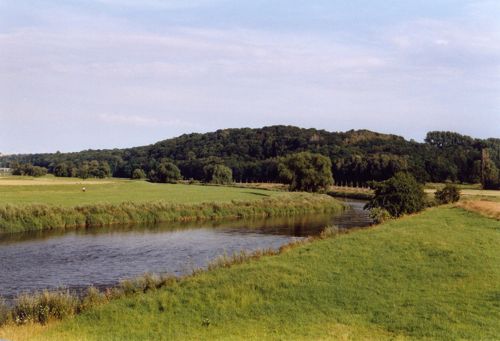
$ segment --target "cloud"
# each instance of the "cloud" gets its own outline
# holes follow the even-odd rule
[[[124,140],[127,145],[147,143],[189,131],[204,131],[231,126],[260,126],[268,124],[292,124],[336,130],[363,128],[399,133],[414,138],[422,137],[429,129],[455,129],[475,136],[500,135],[499,128],[487,123],[499,117],[500,67],[500,26],[492,21],[480,22],[478,14],[473,17],[434,18],[414,17],[409,20],[389,22],[368,32],[301,28],[286,29],[245,25],[223,27],[198,21],[171,24],[170,15],[157,17],[155,6],[182,7],[182,2],[100,0],[113,7],[142,5],[150,11],[152,24],[148,27],[134,17],[115,13],[91,13],[71,7],[41,10],[37,8],[30,14],[40,21],[10,26],[0,23],[0,113],[4,130],[31,132],[11,140],[24,141],[39,139],[49,141],[63,130],[85,125],[89,118],[108,128],[113,127],[114,140],[105,130],[99,140],[100,146],[109,147]],[[212,1],[194,1],[184,6],[210,6]],[[51,123],[39,130],[41,118]],[[473,13],[483,13],[477,6]]]

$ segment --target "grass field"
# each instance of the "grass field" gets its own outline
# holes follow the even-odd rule
[[[174,184],[158,184],[141,181],[111,179],[99,180],[86,180],[66,178],[57,178],[48,176],[40,178],[10,177],[0,177],[0,204],[31,204],[36,203],[50,205],[71,206],[102,203],[111,204],[129,201],[142,202],[162,200],[173,203],[221,202],[235,200],[254,200],[279,195],[279,192],[255,189],[228,187],[194,185]],[[85,192],[81,191],[83,187],[87,188]]]
[[[46,340],[207,340],[211,339],[240,340],[274,339],[291,340],[329,339],[334,340],[361,339],[395,339],[494,340],[500,337],[500,222],[458,208],[443,207],[430,209],[421,214],[389,222],[381,226],[307,244],[276,256],[199,274],[157,291],[126,297],[90,310],[75,318],[42,328],[38,326],[8,327],[0,330],[0,338]]]
[[[287,216],[309,213],[323,213],[343,210],[343,205],[327,195],[282,192],[248,188],[178,184],[156,184],[143,181],[120,180],[114,179],[84,181],[76,179],[60,179],[48,176],[38,179],[8,177],[0,178],[0,233],[6,233],[75,227],[106,226],[116,224],[143,223],[152,223],[174,221],[186,221],[254,217]]]

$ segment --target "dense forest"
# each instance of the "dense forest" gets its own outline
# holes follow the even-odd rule
[[[173,162],[180,170],[185,179],[202,180],[206,178],[206,169],[218,165],[224,165],[232,169],[232,175],[235,181],[256,182],[278,181],[278,168],[279,158],[294,153],[305,151],[323,154],[331,159],[333,176],[336,184],[362,185],[372,180],[385,180],[401,170],[412,174],[421,182],[427,181],[438,182],[448,181],[470,183],[480,182],[486,171],[493,177],[492,186],[498,185],[498,169],[500,165],[500,138],[478,139],[451,132],[428,132],[424,143],[406,140],[399,136],[378,133],[366,130],[353,130],[345,132],[329,132],[324,130],[306,129],[290,126],[272,126],[256,129],[226,129],[204,134],[193,133],[166,140],[147,146],[123,149],[101,150],[89,150],[72,153],[63,153],[12,155],[0,157],[0,167],[8,167],[17,162],[47,168],[49,172],[59,176],[76,176],[81,168],[95,168],[98,175],[110,174],[116,177],[130,178],[137,169],[148,173],[163,162]]]

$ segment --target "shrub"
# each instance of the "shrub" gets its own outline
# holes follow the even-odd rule
[[[456,202],[460,200],[460,191],[456,186],[451,184],[447,184],[444,188],[435,192],[435,199],[437,203],[442,204],[452,203]]]
[[[146,177],[146,172],[145,174],[144,170],[137,168],[139,169],[135,169],[132,174],[132,179],[138,180],[147,178]]]
[[[426,196],[422,186],[416,181],[414,177],[409,174],[400,172],[390,179],[380,182],[372,182],[371,186],[374,190],[374,196],[365,207],[369,209],[378,208],[387,210],[391,216],[396,217],[407,214],[418,212],[424,209],[426,205],[425,200]]]
[[[375,207],[370,210],[370,218],[372,219],[374,223],[379,224],[391,219],[391,215],[386,209],[379,207]]]

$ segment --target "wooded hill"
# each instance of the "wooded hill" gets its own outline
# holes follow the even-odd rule
[[[278,181],[277,163],[279,157],[292,153],[308,151],[322,154],[331,158],[335,182],[345,184],[362,184],[372,180],[383,180],[402,170],[410,171],[419,181],[441,182],[446,180],[464,182],[479,182],[481,178],[482,159],[486,154],[493,164],[500,168],[500,139],[496,138],[481,140],[451,132],[429,132],[424,143],[406,140],[399,136],[378,133],[366,130],[353,130],[345,132],[330,132],[323,130],[298,128],[293,126],[271,126],[257,129],[244,128],[238,129],[225,129],[203,134],[195,133],[183,135],[146,146],[122,149],[102,150],[88,150],[80,152],[14,155],[0,157],[0,167],[7,167],[14,162],[27,163],[48,168],[49,172],[62,176],[71,174],[71,170],[85,162],[97,161],[109,164],[113,176],[129,178],[135,169],[143,169],[146,173],[163,160],[173,161],[180,169],[184,178],[200,180],[204,178],[204,167],[211,164],[224,164],[233,169],[233,178],[237,181],[247,182]]]

